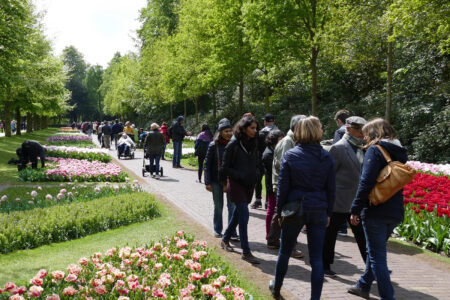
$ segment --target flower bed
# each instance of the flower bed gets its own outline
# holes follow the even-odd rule
[[[14,283],[8,282],[0,292],[6,296],[15,295],[20,300],[19,295],[25,298],[41,297],[43,299],[58,299],[71,297],[91,299],[177,299],[191,300],[196,299],[213,299],[217,300],[232,299],[251,299],[251,296],[238,286],[239,282],[233,274],[229,274],[229,270],[221,266],[221,261],[211,255],[211,250],[207,248],[206,242],[197,241],[179,231],[176,236],[152,244],[146,248],[134,248],[126,247],[119,249],[114,248],[107,250],[105,254],[95,253],[89,258],[81,258],[77,264],[70,264],[66,270],[58,270],[51,272],[40,270],[27,286],[17,287]]]
[[[0,212],[0,253],[6,253],[21,249],[28,249],[56,242],[60,242],[75,239],[99,232],[138,222],[146,221],[159,215],[153,196],[147,193],[132,193],[130,194],[102,198],[82,203],[74,203],[46,208],[37,208],[32,210],[12,212],[8,214]]]
[[[86,135],[55,135],[46,139],[47,143],[51,145],[67,145],[71,146],[75,145],[80,146],[93,146],[92,138]]]
[[[136,184],[130,185],[128,184],[114,185],[107,183],[104,185],[75,185],[69,182],[56,187],[28,187],[12,188],[2,191],[0,199],[0,213],[8,213],[12,211],[27,210],[38,208],[42,208],[78,202],[86,202],[94,199],[116,195],[125,194],[141,190],[140,186]]]
[[[91,181],[102,182],[106,181],[113,182],[121,182],[125,181],[128,175],[121,170],[120,166],[113,163],[106,163],[95,161],[82,160],[67,158],[56,158],[48,157],[47,167],[42,169],[33,169],[27,168],[19,172],[19,179],[22,181],[59,181]]]
[[[417,161],[408,161],[409,166],[410,165],[417,170],[423,172],[428,172],[435,175],[443,175],[450,176],[450,164],[435,164],[425,163]]]
[[[95,161],[95,160],[103,162],[110,162],[111,158],[107,150],[103,149],[91,148],[87,148],[60,146],[45,146],[47,152],[47,156],[52,157],[63,158],[86,159],[90,161]]]
[[[79,130],[75,128],[76,129],[72,129],[72,127],[61,127],[60,130],[64,132],[80,132]]]
[[[450,256],[450,179],[446,176],[442,176],[438,177],[423,173],[418,173],[410,184],[406,185],[403,190],[405,209],[405,217],[403,223],[396,228],[394,232],[405,240],[409,240],[417,244],[436,252],[442,251]]]

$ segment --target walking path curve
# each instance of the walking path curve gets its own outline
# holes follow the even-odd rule
[[[436,262],[422,254],[414,255],[395,245],[389,245],[388,264],[392,272],[392,279],[394,286],[396,299],[419,300],[450,299],[450,265]],[[150,192],[161,194],[175,205],[188,214],[213,234],[213,203],[211,193],[205,190],[204,184],[196,183],[197,172],[186,169],[173,169],[170,161],[161,161],[161,165],[164,169],[164,176],[159,180],[150,178],[148,174],[144,179],[147,184],[143,187]],[[333,279],[326,278],[323,287],[322,299],[361,299],[346,292],[346,286],[356,283],[365,268],[352,236],[339,237],[336,246],[336,257],[332,268],[339,276]],[[265,211],[250,209],[249,234],[250,247],[254,255],[261,259],[262,263],[256,267],[273,279],[278,250],[271,250],[266,247],[265,234]],[[302,233],[299,235],[297,248],[306,253],[305,258],[301,260],[291,259],[289,263],[289,267],[282,290],[287,290],[295,297],[292,299],[309,299],[310,293],[310,275],[311,270],[308,259],[306,241],[306,235]],[[136,158],[132,160],[128,159],[121,159],[120,163],[137,176],[142,177],[142,151],[136,151]],[[372,288],[371,295],[373,299],[379,298],[376,283]],[[117,159],[116,151],[111,150],[110,154]],[[236,260],[240,260],[240,254],[235,254]],[[227,213],[224,208],[224,221]],[[217,238],[217,247],[221,241]]]

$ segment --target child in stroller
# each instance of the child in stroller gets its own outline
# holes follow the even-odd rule
[[[121,156],[124,157],[129,157],[134,160],[134,154],[136,147],[135,143],[132,140],[126,133],[122,133],[118,143],[117,153],[119,160]]]

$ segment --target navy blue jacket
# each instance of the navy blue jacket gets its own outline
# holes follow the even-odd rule
[[[368,196],[375,185],[379,173],[387,164],[387,163],[379,149],[375,146],[371,146],[366,152],[364,159],[362,171],[357,193],[351,207],[351,213],[355,215],[359,215],[363,218],[379,218],[401,222],[404,216],[403,199],[402,190],[399,191],[386,202],[377,206],[370,206],[369,203]],[[378,144],[383,147],[390,155],[393,161],[399,161],[405,164],[408,158],[406,149],[389,142],[380,141]]]
[[[174,142],[178,142],[183,141],[184,137],[188,134],[187,133],[183,126],[178,122],[174,122],[172,126],[172,135],[171,137]]]
[[[338,142],[343,136],[346,132],[346,128],[345,125],[342,125],[340,128],[335,131],[333,140],[332,144],[334,144]]]
[[[124,129],[123,125],[119,123],[114,123],[116,124],[112,125],[112,134],[117,134],[123,132],[123,128]]]
[[[298,143],[294,148],[287,151],[284,155],[278,179],[277,202],[277,211],[281,212],[283,205],[288,202],[299,201],[305,196],[303,202],[303,210],[310,211],[326,210],[329,217],[332,215],[335,198],[335,182],[334,161],[331,155],[318,144],[302,144]]]
[[[204,179],[205,185],[209,185],[213,183],[219,183],[221,179],[219,176],[218,163],[217,159],[219,159],[222,166],[223,152],[224,154],[225,145],[214,141],[209,144],[206,156],[204,172]],[[216,147],[218,147],[219,153],[219,158],[217,158],[217,152]]]

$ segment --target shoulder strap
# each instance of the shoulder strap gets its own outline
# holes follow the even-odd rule
[[[379,149],[386,160],[388,164],[392,161],[392,160],[389,154],[382,146],[378,145],[376,145],[378,149]]]
[[[220,162],[220,158],[218,146],[218,142],[217,141],[215,142],[216,152],[217,158],[218,170],[220,170],[221,163]]]

